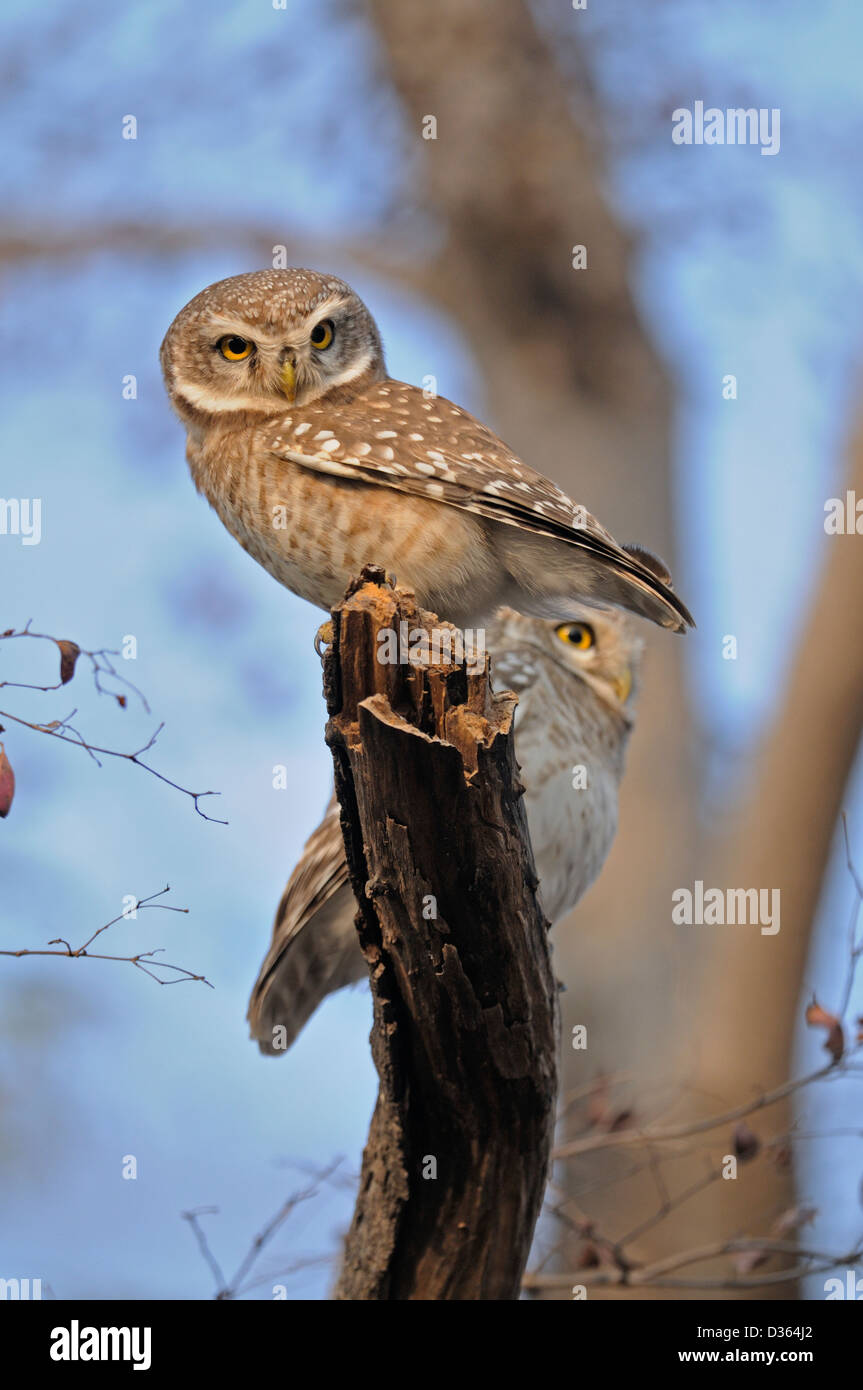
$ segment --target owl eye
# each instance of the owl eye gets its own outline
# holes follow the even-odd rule
[[[566,623],[556,627],[555,632],[559,639],[581,651],[586,651],[594,646],[596,641],[594,629],[586,623]]]
[[[240,361],[250,356],[255,346],[252,342],[238,335],[227,335],[219,340],[218,347],[223,357],[229,361]]]
[[[334,340],[334,325],[331,320],[322,320],[314,326],[310,333],[310,340],[312,345],[317,349],[322,350],[328,348]]]

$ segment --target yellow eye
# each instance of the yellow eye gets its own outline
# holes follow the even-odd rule
[[[219,341],[218,346],[224,358],[229,361],[241,361],[250,356],[255,346],[252,342],[238,335],[227,335]]]
[[[555,631],[559,639],[581,651],[586,651],[595,645],[595,634],[593,628],[585,623],[566,623],[558,626]]]
[[[311,329],[310,338],[311,343],[317,350],[322,350],[328,348],[332,343],[334,336],[334,326],[331,320],[322,320]]]

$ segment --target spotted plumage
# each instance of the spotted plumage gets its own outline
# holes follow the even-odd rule
[[[611,847],[617,823],[617,801],[626,745],[633,720],[633,694],[641,661],[641,644],[631,620],[617,612],[601,614],[582,608],[576,620],[558,625],[502,609],[487,630],[495,688],[511,688],[519,695],[515,739],[543,906],[552,923],[560,921],[576,904],[598,874]],[[250,1030],[264,1054],[277,1055],[293,1042],[307,1020],[327,995],[368,975],[354,925],[356,906],[348,879],[337,805],[333,797],[321,823],[309,839],[277,909],[271,945],[253,990],[249,1008]]]
[[[343,281],[308,270],[266,270],[221,281],[196,296],[173,321],[162,346],[161,358],[169,396],[188,433],[187,457],[194,480],[236,539],[284,585],[325,610],[338,601],[350,580],[368,562],[381,564],[416,593],[421,606],[461,626],[476,625],[504,604],[538,617],[566,617],[583,601],[626,608],[680,631],[692,621],[661,564],[639,549],[621,547],[587,511],[513,454],[494,434],[460,407],[387,376],[380,334],[366,306]]]

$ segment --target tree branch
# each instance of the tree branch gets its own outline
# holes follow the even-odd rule
[[[21,948],[17,949],[0,949],[0,956],[20,958],[30,956],[58,956],[116,961],[121,961],[132,964],[161,985],[188,981],[204,982],[208,987],[214,988],[204,975],[196,974],[185,968],[155,959],[163,950],[159,948],[131,956],[110,955],[92,952],[88,949],[98,936],[121,921],[130,919],[140,910],[150,908],[187,914],[189,909],[175,907],[154,901],[170,891],[170,885],[165,888],[147,898],[136,900],[132,906],[100,927],[78,948],[72,948],[69,942],[61,938],[51,939],[49,946],[64,946],[63,950]],[[164,970],[175,972],[171,978],[163,978],[153,971]]]

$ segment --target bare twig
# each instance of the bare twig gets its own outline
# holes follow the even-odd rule
[[[124,759],[140,767],[162,782],[192,799],[196,811],[202,818],[213,823],[228,825],[227,821],[207,815],[200,807],[199,802],[206,797],[221,795],[214,791],[194,792],[169,778],[142,760],[142,756],[152,748],[165,725],[161,722],[147,742],[139,749],[130,753],[103,747],[89,743],[69,722],[77,711],[73,710],[66,719],[43,725],[29,721],[1,710],[0,719],[8,719],[19,725],[82,748],[101,766],[98,755]]]
[[[215,1300],[228,1300],[237,1298],[263,1283],[268,1282],[268,1278],[247,1279],[263,1250],[298,1206],[316,1196],[322,1185],[334,1175],[342,1162],[342,1158],[338,1158],[316,1175],[314,1181],[306,1187],[291,1194],[255,1237],[232,1278],[228,1281],[213,1253],[199,1220],[202,1215],[218,1214],[218,1207],[204,1207],[182,1212],[181,1216],[191,1226],[203,1257],[213,1273],[216,1286]],[[323,1263],[330,1263],[331,1256],[295,1261],[286,1272],[295,1272],[299,1269]]]
[[[826,1064],[800,1077],[792,1079],[747,1101],[700,1120],[683,1122],[675,1125],[620,1128],[607,1132],[587,1134],[557,1146],[552,1155],[554,1159],[571,1158],[599,1150],[635,1145],[668,1143],[692,1137],[735,1122],[778,1103],[794,1093],[819,1081],[859,1074],[859,1068],[853,1064],[862,1048],[858,1045],[846,1053],[841,1051]],[[849,932],[849,958],[837,1020],[845,1020],[849,1009],[857,971],[863,951],[863,940],[857,938],[857,922],[863,899],[863,881],[854,864],[850,848],[846,816],[843,811],[842,818],[847,868],[855,889],[855,900]],[[572,1093],[571,1101],[578,1098],[578,1093]]]
[[[849,968],[847,972],[839,1015],[839,1019],[844,1019],[848,1010],[853,990],[857,966],[863,951],[863,939],[857,940],[857,924],[863,899],[863,882],[855,866],[850,846],[846,813],[843,811],[841,819],[842,823],[847,869],[855,889],[856,900],[851,915],[849,929]]]
[[[190,909],[171,906],[154,901],[170,891],[170,885],[147,898],[138,900],[129,908],[97,929],[81,946],[74,948],[62,938],[52,939],[47,945],[66,947],[61,950],[23,948],[19,949],[0,949],[0,956],[14,957],[39,956],[57,956],[115,961],[131,963],[159,984],[171,984],[186,981],[197,981],[213,987],[206,977],[179,966],[153,959],[163,951],[163,947],[129,956],[113,955],[91,952],[88,948],[97,937],[120,921],[129,920],[133,913],[151,907],[186,914]],[[173,978],[162,978],[153,970],[167,970],[175,972]]]
[[[830,1074],[843,1073],[847,1070],[841,1062],[831,1062],[821,1068],[762,1093],[753,1099],[701,1120],[684,1122],[660,1128],[648,1126],[586,1136],[558,1145],[551,1156],[556,1159],[569,1158],[606,1148],[625,1147],[643,1143],[657,1144],[688,1138],[727,1125],[778,1102],[800,1089],[825,1078]]]
[[[196,812],[205,820],[222,825],[229,822],[207,815],[199,803],[205,798],[220,795],[214,791],[195,792],[168,777],[143,760],[144,755],[152,749],[165,726],[162,721],[144,745],[131,752],[99,746],[89,741],[71,722],[78,710],[74,709],[62,719],[43,722],[26,719],[9,711],[0,710],[0,719],[81,748],[101,767],[100,757],[120,758],[140,767],[165,784],[191,799]],[[55,638],[46,634],[31,632],[29,620],[21,630],[9,629],[0,634],[0,641],[27,638],[53,643],[59,650],[61,657],[60,679],[55,683],[42,685],[22,682],[0,681],[0,689],[7,687],[42,692],[51,692],[60,689],[73,679],[77,660],[84,655],[90,662],[95,688],[99,694],[109,694],[125,709],[126,695],[108,689],[101,683],[104,676],[122,683],[139,698],[146,713],[151,711],[142,692],[116,670],[112,658],[120,654],[116,650],[104,649],[89,651],[79,648],[76,643]]]
[[[805,1012],[808,1024],[827,1030],[830,1061],[817,1069],[704,1119],[667,1125],[655,1121],[642,1127],[622,1127],[630,1111],[608,1105],[608,1090],[632,1077],[601,1077],[569,1093],[565,1100],[564,1113],[580,1101],[587,1102],[587,1133],[556,1148],[554,1158],[570,1158],[599,1150],[643,1146],[647,1161],[609,1180],[618,1183],[649,1167],[660,1195],[657,1209],[617,1239],[600,1229],[596,1221],[578,1208],[572,1196],[552,1180],[548,1188],[553,1197],[546,1210],[566,1229],[562,1239],[546,1252],[522,1285],[529,1291],[562,1289],[577,1285],[618,1285],[688,1290],[742,1291],[767,1288],[837,1268],[863,1263],[863,1239],[844,1255],[800,1247],[790,1234],[815,1213],[809,1208],[788,1208],[777,1218],[768,1234],[756,1237],[740,1232],[646,1265],[630,1250],[635,1242],[724,1175],[715,1155],[705,1154],[706,1174],[674,1196],[669,1191],[661,1165],[694,1152],[686,1141],[738,1122],[729,1147],[741,1163],[751,1161],[762,1151],[779,1162],[794,1141],[838,1135],[863,1139],[863,1130],[853,1126],[814,1132],[791,1129],[764,1139],[738,1123],[755,1111],[764,1110],[818,1081],[860,1076],[860,1043],[845,1052],[846,1031],[853,1036],[847,1018],[863,946],[857,926],[863,895],[863,883],[852,858],[846,818],[842,817],[847,868],[856,892],[849,934],[848,965],[839,1012],[835,1015],[813,1002]],[[736,1254],[738,1271],[706,1276],[682,1276],[677,1272],[691,1265]],[[582,1241],[581,1266],[570,1271],[550,1274],[543,1272],[551,1258],[565,1254],[568,1237]],[[768,1258],[785,1255],[797,1256],[795,1265],[754,1275],[753,1269]]]
[[[631,1287],[725,1289],[729,1290],[765,1287],[842,1267],[853,1267],[863,1262],[863,1246],[859,1242],[847,1253],[834,1253],[800,1248],[794,1241],[757,1237],[735,1237],[677,1253],[639,1268],[600,1267],[550,1274],[527,1274],[522,1285],[528,1292],[576,1286],[626,1286]],[[668,1277],[678,1269],[726,1255],[744,1253],[795,1255],[805,1263],[759,1275],[723,1276],[686,1279]]]
[[[56,683],[43,685],[11,681],[0,681],[0,689],[6,687],[46,692],[54,691],[69,683],[74,673],[76,661],[84,656],[89,660],[95,688],[99,694],[111,695],[125,709],[126,697],[120,693],[106,689],[100,677],[107,676],[121,684],[138,697],[147,715],[151,712],[148,702],[140,689],[117,671],[112,658],[121,656],[120,650],[103,648],[94,650],[81,649],[76,643],[59,639],[47,634],[31,632],[32,618],[20,630],[8,629],[0,634],[0,641],[28,638],[48,642],[56,646],[61,656],[60,677]]]

